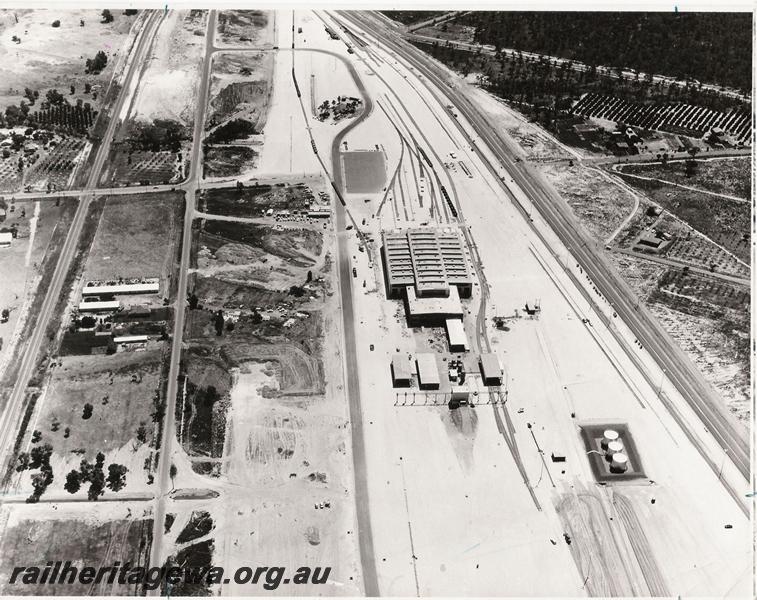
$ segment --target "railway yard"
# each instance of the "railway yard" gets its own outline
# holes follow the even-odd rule
[[[8,57],[0,72],[0,229],[0,444],[3,496],[0,506],[0,591],[5,594],[138,595],[542,596],[749,596],[752,592],[750,426],[751,124],[733,104],[719,112],[684,103],[656,111],[589,91],[573,104],[570,136],[544,127],[518,104],[498,98],[475,73],[454,71],[460,58],[440,60],[429,39],[459,39],[458,54],[476,50],[469,32],[450,16],[412,28],[377,12],[321,10],[166,10],[1,10],[0,55]],[[62,590],[50,583],[15,581],[14,566],[52,563],[63,556],[80,566],[224,568],[227,577],[211,581],[78,581]],[[268,572],[243,581],[230,574],[259,566]],[[637,135],[639,152],[617,152]],[[292,575],[300,566],[313,574],[300,583]]]

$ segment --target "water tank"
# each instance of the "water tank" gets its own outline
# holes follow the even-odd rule
[[[614,454],[623,452],[624,448],[623,443],[619,440],[608,442],[606,450],[606,458],[611,459]]]
[[[619,440],[619,435],[617,431],[610,429],[604,431],[602,440],[601,444],[602,448],[606,450],[609,443]]]
[[[617,473],[624,473],[628,468],[628,458],[626,454],[618,452],[612,455],[611,463],[610,467],[612,472]]]

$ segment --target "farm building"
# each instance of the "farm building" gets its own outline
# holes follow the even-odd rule
[[[419,387],[422,389],[438,389],[440,385],[440,377],[435,354],[431,353],[419,353],[416,357],[416,364],[418,376]]]
[[[392,358],[391,364],[393,387],[409,387],[411,384],[411,373],[407,356],[400,354],[394,354]]]
[[[6,248],[10,247],[12,242],[13,236],[11,232],[0,232],[0,248]]]
[[[503,370],[498,357],[495,353],[485,353],[480,356],[480,364],[482,376],[485,385],[498,386],[502,384],[502,378]]]
[[[120,302],[116,300],[111,301],[83,301],[79,303],[79,312],[114,312],[120,309]]]
[[[81,293],[85,296],[91,296],[96,295],[101,296],[139,294],[157,294],[159,291],[159,278],[151,278],[147,279],[122,281],[92,281],[85,283]]]
[[[465,333],[463,323],[461,319],[455,318],[453,319],[447,319],[445,322],[448,338],[450,351],[455,352],[465,352],[469,351],[469,346],[466,334]]]
[[[424,227],[395,231],[385,231],[382,235],[383,239],[382,254],[385,268],[387,291],[388,297],[400,297],[407,287],[414,286],[416,297],[439,296],[449,296],[451,286],[457,286],[460,297],[469,297],[472,290],[472,279],[467,263],[462,237],[457,229]]]

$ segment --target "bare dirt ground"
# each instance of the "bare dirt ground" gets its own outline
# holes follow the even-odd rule
[[[56,88],[67,97],[70,85],[74,84],[79,95],[66,98],[74,104],[77,97],[93,103],[92,95],[83,95],[84,82],[91,83],[93,91],[103,91],[123,60],[133,39],[130,30],[138,16],[125,16],[121,10],[111,10],[114,20],[110,23],[102,23],[101,10],[67,10],[47,9],[7,9],[0,12],[0,109],[22,101],[25,87],[38,91],[43,99],[48,89]],[[105,51],[108,61],[105,69],[98,75],[85,74],[85,62],[87,58],[93,58],[99,50]],[[51,26],[54,20],[60,20],[60,26],[56,28]],[[13,42],[13,36],[18,36],[20,43]],[[84,26],[79,25],[83,19]]]
[[[275,11],[245,10],[228,10],[220,12],[217,23],[216,43],[220,46],[239,46],[246,45],[263,48],[274,46],[275,29],[277,15]]]
[[[139,595],[141,590],[133,585],[115,583],[108,585],[106,577],[101,583],[61,585],[43,584],[25,585],[18,579],[15,585],[8,584],[13,565],[37,566],[41,569],[50,561],[71,561],[71,565],[80,568],[84,566],[99,567],[111,566],[118,561],[122,564],[129,562],[134,566],[146,566],[151,545],[152,521],[143,508],[132,508],[110,503],[96,505],[70,505],[50,506],[4,505],[0,512],[1,532],[0,536],[1,576],[0,591],[6,595]]]
[[[751,194],[751,162],[748,157],[727,159],[718,159],[708,160],[705,156],[699,155],[696,161],[696,167],[694,175],[686,176],[685,161],[671,161],[664,165],[660,163],[653,163],[645,165],[625,165],[620,168],[621,172],[645,176],[713,192],[736,196],[748,200]]]
[[[13,351],[29,334],[36,313],[43,300],[49,277],[54,269],[59,252],[76,208],[76,200],[67,200],[56,207],[53,202],[36,203],[30,202],[16,202],[13,213],[8,206],[8,217],[1,227],[17,227],[18,237],[14,239],[10,248],[0,249],[0,275],[4,283],[0,288],[0,310],[7,308],[10,312],[8,323],[0,323],[0,338],[4,339],[0,353],[0,380],[4,386],[13,384],[14,372]]]
[[[331,565],[330,581],[336,586],[317,590],[328,595],[356,594],[360,591],[356,547],[347,407],[343,391],[338,299],[332,292],[335,269],[328,257],[333,250],[332,228],[303,228],[304,224],[262,219],[253,229],[248,224],[218,221],[223,226],[224,238],[199,233],[193,263],[199,307],[188,312],[185,338],[189,346],[183,357],[185,393],[177,401],[177,430],[183,450],[175,458],[177,487],[205,485],[221,493],[219,500],[207,500],[202,506],[212,520],[210,529],[191,543],[208,541],[213,564],[222,564],[228,569],[249,565],[249,556],[255,556],[258,564]],[[252,290],[263,285],[303,286],[304,294],[284,292],[266,309],[247,300],[234,309],[218,290],[222,280]],[[254,204],[285,206],[289,188],[276,188],[244,198]],[[193,518],[188,510],[181,510],[168,538],[175,559],[190,544],[174,536]],[[229,582],[216,590],[224,595],[260,594],[260,586],[239,586]],[[315,587],[282,585],[278,593],[307,594],[317,591]],[[260,281],[255,272],[261,266],[275,265],[275,280]],[[213,320],[220,308],[225,319],[220,336]],[[212,256],[202,251],[204,242],[212,246]],[[214,282],[212,286],[199,285],[202,276]],[[287,273],[290,281],[278,281]]]
[[[168,119],[176,121],[189,128],[192,126],[195,96],[199,83],[199,71],[204,44],[204,29],[207,11],[195,10],[175,10],[169,12],[158,32],[150,59],[142,76],[130,118],[146,121],[157,119]]]

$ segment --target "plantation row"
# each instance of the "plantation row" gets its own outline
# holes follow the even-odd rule
[[[732,135],[737,142],[746,144],[750,142],[752,127],[749,109],[743,108],[732,109],[725,112],[711,110],[697,105],[668,103],[664,104],[644,104],[626,101],[616,97],[590,93],[582,97],[572,108],[572,113],[588,117],[595,117],[653,130],[663,130],[677,132],[689,132],[693,135],[701,135],[714,128],[719,128]]]
[[[53,105],[46,109],[37,111],[30,114],[30,120],[44,127],[57,126],[71,132],[84,134],[92,125],[97,114],[97,111],[93,111],[88,103],[82,106],[69,104]]]

